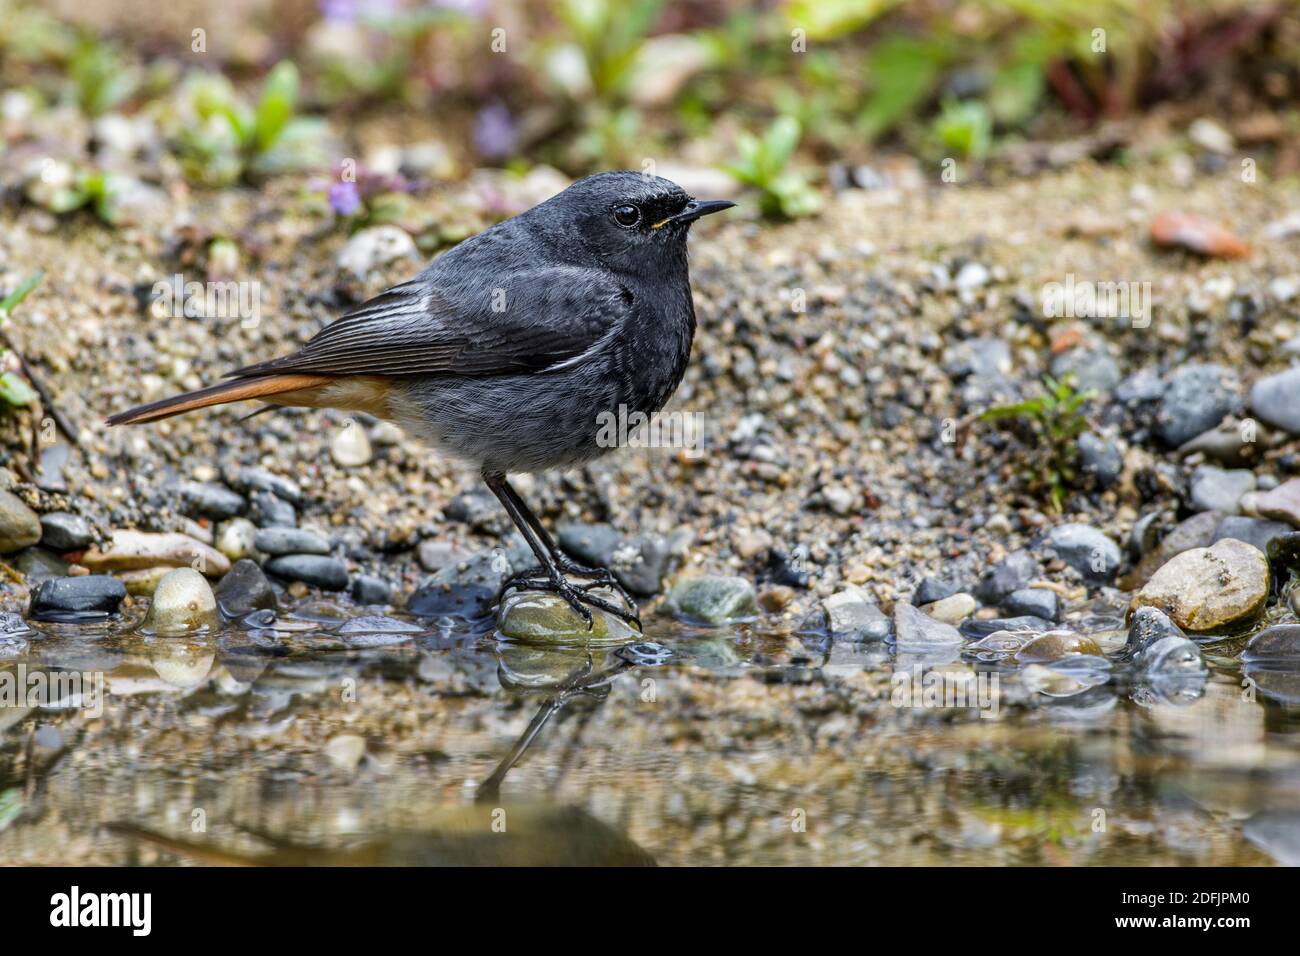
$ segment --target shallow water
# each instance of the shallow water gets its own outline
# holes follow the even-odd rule
[[[306,601],[260,630],[236,627],[195,638],[148,638],[133,630],[139,614],[111,625],[43,625],[1,650],[0,671],[17,683],[57,672],[87,674],[88,697],[65,697],[62,707],[0,707],[0,859],[9,863],[306,863],[511,862],[709,864],[1260,864],[1300,863],[1300,680],[1285,672],[1243,674],[1237,641],[1206,645],[1209,677],[1156,687],[1135,678],[1121,659],[1115,618],[1075,616],[1113,660],[1071,658],[1056,666],[1020,664],[989,647],[899,657],[886,644],[824,646],[817,637],[750,625],[709,631],[651,617],[644,641],[625,648],[539,647],[506,643],[489,631],[372,613],[327,601]],[[930,677],[972,691],[966,706],[926,693]]]

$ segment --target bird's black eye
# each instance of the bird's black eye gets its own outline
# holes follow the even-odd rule
[[[621,204],[613,208],[613,216],[618,224],[625,227],[630,227],[636,225],[640,219],[640,211],[635,205],[629,204]]]

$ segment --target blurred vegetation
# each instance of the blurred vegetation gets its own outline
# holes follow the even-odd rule
[[[777,2],[626,0],[289,0],[282,4],[251,2],[227,11],[212,3],[184,4],[223,24],[202,50],[190,36],[123,19],[114,30],[60,18],[36,0],[0,0],[0,61],[8,150],[20,145],[14,115],[71,106],[91,121],[119,115],[150,118],[186,179],[212,188],[297,170],[324,174],[344,155],[339,144],[358,121],[391,113],[446,141],[461,163],[523,170],[544,163],[571,175],[615,167],[640,168],[647,157],[721,168],[756,193],[765,215],[791,217],[814,213],[826,163],[863,164],[882,148],[902,148],[931,166],[953,157],[981,166],[1017,140],[1079,135],[1103,120],[1130,116],[1164,102],[1215,95],[1227,88],[1241,102],[1281,115],[1284,127],[1295,130],[1300,87],[1300,17],[1295,4],[1260,0],[809,0]],[[344,218],[356,223],[384,215],[372,197]],[[74,189],[84,205],[104,207],[90,178]]]

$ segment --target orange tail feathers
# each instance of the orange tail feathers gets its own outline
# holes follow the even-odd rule
[[[109,416],[106,420],[109,425],[138,424],[156,421],[193,410],[205,407],[252,399],[262,399],[289,392],[320,387],[336,380],[328,376],[297,374],[282,374],[228,381],[140,406]]]

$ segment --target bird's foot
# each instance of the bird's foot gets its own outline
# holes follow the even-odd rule
[[[589,590],[596,587],[606,587],[615,591],[633,608],[638,607],[636,602],[613,573],[608,568],[590,567],[576,562],[560,553],[555,559],[555,565],[561,574],[587,578],[588,582],[573,585],[580,590]],[[504,589],[516,587],[516,582],[551,575],[551,569],[540,565],[536,565],[514,575],[505,582]]]
[[[558,594],[584,620],[589,631],[594,628],[594,621],[588,607],[594,607],[643,630],[635,602],[615,583],[615,587],[628,603],[631,609],[621,607],[597,595],[590,593],[595,588],[608,585],[594,569],[590,576],[596,579],[586,583],[576,584],[566,579],[558,567],[553,569],[538,566],[513,576],[505,583],[503,592],[513,589],[541,591]],[[583,571],[572,572],[588,576]],[[614,577],[605,571],[609,578]]]

